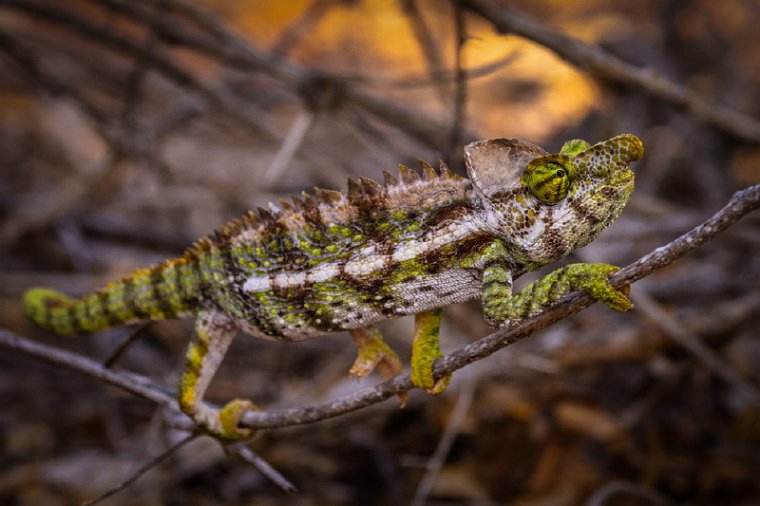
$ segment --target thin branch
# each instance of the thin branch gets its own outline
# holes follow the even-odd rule
[[[732,386],[756,406],[760,408],[760,392],[756,387],[744,380],[735,370],[708,347],[686,330],[675,318],[664,311],[655,300],[643,291],[639,291],[631,296],[637,311],[641,312],[649,321],[671,339],[687,350],[698,359],[709,369],[724,381]]]
[[[451,163],[456,157],[459,151],[466,118],[467,83],[464,56],[464,47],[466,40],[466,24],[465,15],[463,9],[456,1],[453,5],[454,11],[455,39],[455,82],[453,98],[453,111],[448,150],[448,161]]]
[[[305,109],[299,112],[282,142],[275,156],[272,160],[263,177],[263,188],[271,188],[279,181],[294,157],[297,151],[304,141],[307,134],[314,124],[316,117],[315,112]]]
[[[760,120],[728,107],[715,105],[688,89],[675,83],[647,68],[640,68],[630,64],[594,45],[582,41],[545,25],[529,17],[500,5],[492,0],[462,0],[461,4],[490,22],[499,32],[515,34],[533,41],[547,48],[569,63],[602,79],[630,86],[684,109],[703,122],[713,125],[726,132],[751,142],[760,143]]]
[[[427,67],[429,78],[429,83],[434,86],[439,96],[446,103],[448,95],[446,84],[443,79],[435,79],[434,76],[440,76],[445,75],[446,70],[434,37],[425,22],[415,0],[401,0],[400,4],[412,31],[414,37],[424,56]]]
[[[623,496],[624,498],[617,501],[610,501],[610,504],[626,503],[635,504],[646,504],[666,506],[672,504],[668,499],[654,490],[640,484],[622,481],[612,481],[602,486],[591,496],[586,504],[588,506],[606,506],[609,499],[615,496]]]
[[[394,88],[398,89],[424,87],[429,87],[440,82],[444,83],[453,82],[457,79],[456,71],[443,70],[439,72],[431,73],[423,77],[419,76],[393,77],[374,76],[358,73],[341,73],[341,79],[353,83],[364,83],[385,88]],[[485,77],[498,71],[515,61],[520,55],[518,51],[514,51],[489,63],[469,68],[464,68],[465,79],[469,82],[477,78]]]
[[[706,221],[668,244],[657,249],[617,272],[610,278],[611,284],[620,288],[651,274],[705,243],[752,211],[760,207],[760,184],[735,193],[726,205]],[[460,369],[528,336],[534,332],[591,305],[594,301],[587,294],[578,292],[568,295],[561,301],[545,309],[539,314],[512,327],[501,329],[444,357],[435,364],[434,377],[439,378]],[[261,413],[247,412],[242,422],[244,426],[255,429],[272,428],[306,424],[354,411],[415,388],[408,375],[395,377],[380,384],[322,404]],[[81,372],[172,409],[176,410],[176,400],[162,389],[139,375],[115,372],[90,359],[25,339],[0,328],[0,346],[34,356],[56,365],[61,365]]]
[[[291,49],[301,42],[310,32],[324,17],[332,7],[345,3],[345,0],[313,0],[310,5],[305,8],[303,12],[297,19],[284,29],[272,47],[271,52],[275,55],[285,56]]]
[[[130,348],[140,339],[152,322],[150,321],[135,326],[127,335],[119,345],[103,363],[106,368],[112,368],[113,366],[123,355]]]
[[[178,450],[198,437],[198,434],[190,434],[149,461],[139,468],[127,479],[120,484],[108,490],[96,498],[82,503],[82,506],[93,506],[100,503],[106,499],[125,489],[137,481],[143,475],[164,461]]]
[[[270,464],[243,443],[238,443],[225,446],[226,451],[237,456],[246,462],[252,465],[260,472],[288,494],[298,494],[298,488],[286,478]]]
[[[418,486],[410,506],[424,506],[432,490],[436,480],[449,454],[455,438],[459,431],[470,408],[474,395],[476,382],[473,377],[468,377],[461,388],[456,403],[448,420],[444,431],[437,446],[426,467],[426,471]]]
[[[170,409],[177,410],[177,403],[173,395],[169,394],[166,390],[142,376],[126,372],[116,372],[89,358],[56,348],[21,337],[5,329],[0,329],[0,346],[33,356],[54,365],[58,365],[76,370],[110,385],[118,387],[139,397],[145,398]]]

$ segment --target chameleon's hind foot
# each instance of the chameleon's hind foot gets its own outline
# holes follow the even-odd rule
[[[363,329],[352,330],[351,334],[355,341],[358,347],[358,352],[357,357],[348,373],[359,378],[366,376],[376,368],[386,380],[403,373],[402,363],[397,355],[383,339],[379,331],[374,327]]]
[[[193,414],[190,415],[196,425],[209,435],[214,437],[225,443],[238,442],[248,440],[255,435],[255,431],[251,429],[240,427],[239,422],[247,411],[260,411],[251,401],[239,399],[234,399],[220,409],[213,409],[206,406],[198,406]]]
[[[203,397],[209,384],[237,330],[230,322],[227,316],[217,311],[205,311],[200,313],[196,319],[196,332],[187,349],[185,369],[180,384],[178,399],[181,410],[191,418],[197,426],[209,434],[224,442],[242,441],[250,438],[255,434],[252,430],[240,427],[239,423],[245,413],[250,410],[259,411],[251,401],[238,399],[232,400],[220,409],[211,408],[203,402]]]
[[[244,414],[249,411],[260,411],[250,400],[234,399],[226,404],[218,413],[219,426],[220,430],[219,434],[213,434],[226,441],[243,441],[251,438],[256,433],[251,429],[240,427],[239,423]]]
[[[357,345],[358,349],[357,357],[348,373],[358,378],[362,378],[377,369],[384,379],[390,379],[402,373],[403,369],[402,363],[398,356],[383,339],[379,330],[375,327],[350,330],[350,333]],[[398,395],[401,405],[404,405],[408,396],[405,392]]]

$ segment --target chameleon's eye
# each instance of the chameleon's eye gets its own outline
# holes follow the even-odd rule
[[[528,168],[529,172],[526,175],[526,181],[528,189],[536,198],[545,203],[550,204],[554,204],[565,198],[569,191],[572,182],[569,169],[557,162],[553,161],[546,161],[535,164],[530,164]]]

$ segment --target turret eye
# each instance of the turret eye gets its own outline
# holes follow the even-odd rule
[[[552,161],[547,161],[534,164],[530,164],[526,176],[526,181],[528,189],[536,198],[545,203],[550,204],[554,204],[560,201],[566,197],[570,189],[571,181],[568,169],[559,163]]]

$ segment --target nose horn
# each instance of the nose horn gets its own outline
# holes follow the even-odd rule
[[[631,162],[640,160],[644,154],[644,148],[643,143],[640,138],[633,134],[621,134],[607,141],[617,146],[617,151]]]

